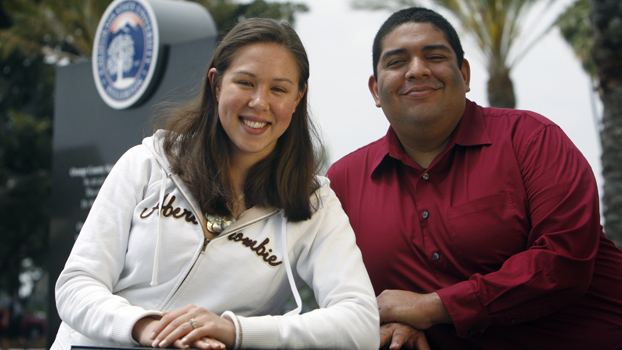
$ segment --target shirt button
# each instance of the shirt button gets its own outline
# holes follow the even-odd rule
[[[422,178],[425,180],[428,180],[429,179],[429,175],[430,174],[427,173],[423,174]]]
[[[432,255],[432,259],[435,260],[435,261],[440,259],[440,254],[438,252],[434,252]]]
[[[422,217],[425,219],[427,219],[429,216],[429,212],[427,211],[425,211],[422,213]]]

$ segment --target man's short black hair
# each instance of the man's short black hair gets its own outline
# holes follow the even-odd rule
[[[460,40],[453,26],[441,15],[434,11],[425,8],[417,7],[413,7],[395,12],[386,20],[377,33],[374,40],[372,53],[374,78],[377,77],[377,68],[382,50],[382,43],[385,37],[402,24],[411,22],[418,23],[429,23],[444,32],[445,37],[456,54],[458,66],[461,70],[464,57],[464,52],[462,48]]]

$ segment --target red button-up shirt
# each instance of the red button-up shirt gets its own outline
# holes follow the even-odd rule
[[[328,172],[332,187],[339,197],[357,236],[357,241],[377,294],[386,289],[400,289],[423,293],[437,291],[455,324],[436,326],[426,332],[429,341],[444,349],[484,348],[491,349],[587,348],[612,349],[622,347],[622,252],[604,235],[600,222],[598,190],[590,166],[580,152],[557,125],[533,112],[481,107],[467,100],[467,108],[445,151],[436,157],[427,169],[423,169],[404,152],[394,131],[390,128],[385,137],[350,154],[334,164]]]

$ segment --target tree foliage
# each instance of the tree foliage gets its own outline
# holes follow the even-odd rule
[[[0,290],[15,290],[20,287],[19,275],[25,270],[44,266],[47,259],[51,185],[53,109],[55,66],[87,60],[91,55],[98,22],[112,0],[64,0],[54,1],[32,0],[3,0],[0,4],[0,250]],[[216,23],[221,37],[242,18],[265,17],[288,21],[293,24],[296,13],[309,11],[305,5],[289,2],[274,3],[258,0],[243,4],[230,0],[195,0],[209,10]]]
[[[27,268],[21,264],[30,257],[36,266],[44,266],[47,254],[47,229],[49,221],[49,197],[51,186],[50,172],[51,168],[52,106],[54,68],[44,64],[42,56],[16,50],[0,58],[0,173],[0,272],[0,288],[14,293],[20,287],[19,274]],[[0,28],[6,28],[10,25],[8,16],[0,10]],[[6,42],[0,41],[0,48],[4,48]]]
[[[591,53],[593,46],[594,37],[590,22],[590,15],[591,9],[587,0],[578,0],[572,5],[557,19],[556,24],[565,40],[571,47],[581,62],[584,69],[592,78],[596,78],[597,69],[592,58]]]
[[[12,25],[8,28],[0,31],[0,53],[2,57],[17,51],[30,55],[43,54],[50,63],[75,62],[90,58],[98,22],[112,0],[71,0],[53,1],[31,0],[4,0],[4,7],[11,16]],[[264,17],[287,21],[293,25],[295,21],[295,14],[308,11],[308,7],[304,4],[289,2],[267,2],[263,0],[255,0],[249,3],[238,3],[231,0],[189,0],[200,4],[207,8],[214,20],[220,37],[224,36],[230,29],[242,19],[254,17]]]
[[[305,4],[289,2],[267,2],[263,0],[256,0],[252,2],[243,4],[235,3],[230,0],[190,0],[201,4],[209,10],[215,20],[219,36],[221,38],[242,19],[256,17],[261,17],[287,21],[293,25],[295,22],[295,13],[307,12],[309,9]]]

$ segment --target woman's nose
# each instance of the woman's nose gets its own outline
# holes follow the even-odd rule
[[[253,95],[250,101],[249,102],[249,106],[252,108],[264,111],[269,109],[269,100],[266,92],[259,90],[257,90]]]

